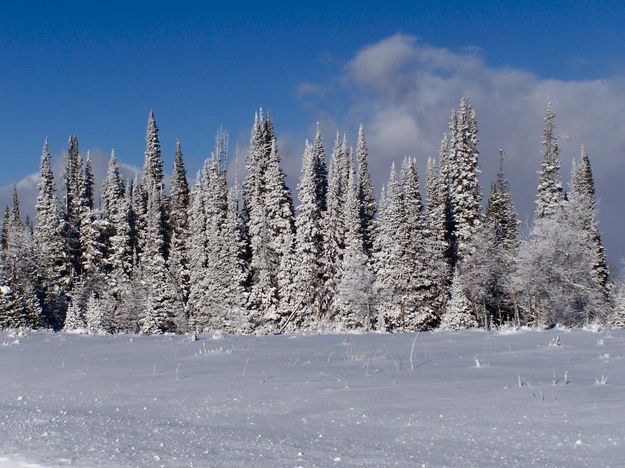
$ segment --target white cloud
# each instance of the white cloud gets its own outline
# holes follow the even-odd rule
[[[497,149],[503,146],[508,156],[506,163],[515,201],[525,222],[531,218],[539,168],[542,131],[546,99],[550,96],[556,113],[557,133],[569,137],[561,141],[563,166],[562,177],[567,181],[571,159],[579,154],[579,148],[583,143],[591,158],[601,203],[600,219],[609,253],[614,262],[625,254],[625,246],[620,245],[621,233],[625,232],[625,218],[621,215],[625,200],[625,193],[620,188],[625,170],[625,78],[619,77],[581,81],[544,79],[526,71],[509,67],[497,67],[487,64],[476,49],[469,48],[457,52],[423,43],[413,36],[398,34],[360,49],[345,67],[340,78],[343,93],[347,92],[351,99],[351,105],[336,120],[345,123],[364,122],[367,129],[374,177],[379,186],[384,180],[391,162],[409,154],[419,158],[423,170],[428,155],[437,155],[441,136],[447,129],[450,112],[463,96],[472,97],[477,114],[479,131],[483,186],[487,187],[496,170]]]

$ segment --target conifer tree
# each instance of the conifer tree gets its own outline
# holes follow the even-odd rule
[[[8,221],[6,240],[6,249],[3,250],[0,265],[0,328],[17,327],[37,328],[41,323],[42,311],[40,303],[36,294],[38,266],[35,259],[33,239],[29,229],[23,223],[16,189],[14,188],[12,205]]]
[[[457,111],[453,113],[450,125],[451,136],[449,160],[450,197],[452,233],[452,266],[461,261],[472,253],[470,241],[479,228],[481,221],[481,211],[480,207],[481,195],[479,180],[480,168],[479,168],[477,144],[478,140],[475,113],[470,100],[463,97]]]
[[[80,211],[79,226],[80,254],[80,272],[82,277],[83,283],[87,281],[94,284],[103,282],[105,272],[104,267],[105,246],[103,236],[103,227],[95,212],[93,196],[94,190],[94,179],[91,160],[89,155],[85,162],[84,172],[81,181],[81,190],[79,200]]]
[[[189,328],[197,330],[212,329],[235,333],[248,332],[249,328],[243,313],[244,295],[243,245],[241,238],[236,196],[233,192],[228,193],[224,163],[224,157],[220,148],[221,144],[218,136],[216,152],[205,163],[201,177],[193,191],[189,222],[190,227],[189,260],[190,269]]]
[[[146,203],[147,199],[143,197],[143,187],[138,178],[137,174],[131,184],[130,191],[130,233],[134,259],[135,263],[145,248],[147,219],[147,207]]]
[[[357,145],[357,153],[359,177],[358,178],[358,193],[360,204],[360,215],[362,222],[362,232],[365,248],[365,252],[370,256],[372,251],[373,245],[372,235],[373,231],[373,224],[376,213],[376,206],[374,192],[368,167],[368,151],[365,136],[364,127],[360,124]]]
[[[513,261],[519,244],[518,221],[509,190],[509,184],[504,174],[503,168],[504,152],[500,149],[500,165],[496,180],[492,185],[484,221],[480,229],[472,240],[474,254],[461,266],[464,292],[467,297],[471,301],[482,326],[489,327],[493,321],[499,324],[515,319],[518,324],[519,318],[514,315],[514,301],[507,288],[513,268]]]
[[[187,249],[188,243],[188,232],[189,190],[180,142],[178,139],[176,145],[176,153],[171,181],[170,210],[169,218],[171,231],[170,236],[171,242],[169,251],[168,264],[169,269],[175,279],[179,289],[186,303],[189,291],[189,265]]]
[[[326,319],[331,321],[337,312],[334,308],[334,297],[343,274],[342,266],[345,243],[345,219],[344,212],[350,163],[350,155],[346,138],[340,139],[337,133],[328,174],[327,208],[324,214],[324,286],[322,292],[322,308]]]
[[[72,271],[71,275],[74,277],[80,272],[80,241],[79,237],[80,225],[80,194],[82,182],[82,162],[78,148],[78,141],[75,135],[70,136],[65,168],[65,200],[64,223],[64,237],[68,256]]]
[[[345,199],[344,221],[345,229],[345,248],[342,275],[337,288],[334,309],[338,311],[335,320],[336,326],[348,328],[360,328],[371,329],[374,309],[373,297],[374,275],[370,272],[368,258],[366,254],[362,232],[361,204],[355,172],[352,166],[348,175],[347,191]]]
[[[85,308],[84,318],[85,317],[86,326],[90,331],[98,333],[103,333],[107,331],[106,318],[102,302],[93,292],[88,297]]]
[[[55,328],[62,327],[67,304],[66,299],[70,269],[69,258],[66,252],[63,236],[63,225],[59,208],[51,162],[51,157],[46,139],[43,148],[41,158],[39,188],[36,206],[35,228],[33,234],[36,252],[36,256],[42,281],[43,301],[42,305],[46,323]]]
[[[146,132],[146,145],[142,185],[144,192],[144,197],[147,199],[152,190],[154,185],[159,191],[163,192],[163,163],[161,157],[161,152],[159,136],[159,130],[155,118],[154,112],[150,111]]]
[[[71,301],[67,310],[66,316],[63,328],[64,331],[69,331],[81,329],[86,328],[86,324],[83,311],[74,296]]]
[[[473,306],[465,294],[466,289],[463,285],[463,281],[457,270],[452,277],[450,292],[450,297],[446,310],[441,319],[440,328],[446,330],[456,330],[476,327],[478,323],[473,314],[474,310]]]
[[[133,269],[133,248],[131,236],[131,192],[129,187],[126,193],[118,202],[117,206],[112,212],[110,220],[112,227],[112,234],[109,239],[109,246],[106,259],[107,269],[109,272],[108,283],[112,293],[120,302],[122,296],[129,285]]]
[[[162,223],[162,212],[163,208],[160,187],[156,184],[150,184],[152,188],[148,197],[146,234],[145,239],[145,249],[140,258],[140,264],[142,272],[142,276],[145,286],[145,309],[140,321],[141,331],[147,334],[152,334],[173,331],[174,319],[179,308],[183,307],[182,301],[166,267],[164,255],[165,243],[164,229]]]
[[[2,226],[0,233],[0,248],[4,251],[7,247],[7,237],[10,220],[10,210],[8,206],[6,206]]]
[[[595,247],[593,263],[593,271],[596,276],[598,284],[607,291],[608,286],[609,272],[604,248],[598,226],[596,211],[595,186],[589,158],[583,147],[582,147],[580,159],[579,163],[573,165],[573,169],[571,177],[571,188],[569,196],[569,200],[572,205],[574,220],[580,230],[586,233],[589,239]]]
[[[448,255],[449,251],[449,240],[447,226],[448,193],[442,179],[439,168],[435,160],[430,158],[427,166],[426,187],[427,210],[426,214],[425,251],[424,258],[429,259],[430,269],[432,304],[433,312],[439,317],[444,313],[447,297],[447,285],[449,281],[450,268]]]
[[[375,288],[378,300],[377,328],[381,330],[392,329],[397,322],[403,321],[406,305],[405,300],[407,284],[406,279],[410,274],[411,266],[405,261],[406,231],[405,213],[403,203],[403,196],[394,163],[393,163],[378,217],[377,221],[375,241],[375,265],[376,283]]]
[[[290,313],[285,301],[280,296],[278,278],[281,266],[285,264],[283,255],[291,255],[292,242],[287,240],[292,237],[294,230],[293,204],[290,192],[285,182],[285,175],[280,166],[280,159],[277,148],[277,143],[273,135],[273,125],[270,118],[264,119],[261,112],[256,118],[253,126],[247,162],[248,173],[244,185],[244,208],[247,221],[247,235],[249,239],[250,264],[250,286],[248,300],[250,311],[250,321],[257,331],[279,331],[280,325]]]
[[[100,207],[102,214],[105,219],[110,219],[114,216],[125,193],[124,183],[121,177],[118,162],[113,149],[109,162],[106,176],[102,186],[100,200]]]
[[[321,316],[322,312],[323,260],[324,251],[323,238],[323,219],[325,207],[325,195],[327,191],[327,176],[325,172],[325,157],[320,134],[318,129],[314,144],[306,143],[302,164],[300,182],[298,186],[300,203],[296,220],[296,233],[297,267],[294,280],[295,289],[298,293],[294,298],[292,305],[296,314],[294,322],[297,326],[311,327]]]
[[[552,215],[563,200],[562,185],[559,176],[560,165],[558,139],[554,133],[555,127],[554,121],[555,117],[550,99],[548,99],[546,113],[544,119],[545,123],[543,140],[542,161],[541,169],[539,172],[539,183],[537,192],[535,218],[540,218]]]

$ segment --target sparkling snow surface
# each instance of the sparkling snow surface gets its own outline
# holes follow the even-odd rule
[[[523,330],[496,333],[482,331],[422,333],[417,336],[411,365],[410,353],[415,335],[355,335],[239,337],[203,335],[198,342],[187,336],[100,336],[39,332],[22,336],[0,331],[0,468],[73,466],[84,467],[259,467],[422,466],[491,467],[510,466],[625,467],[625,331],[552,330],[544,332]]]

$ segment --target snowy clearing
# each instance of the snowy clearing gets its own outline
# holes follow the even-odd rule
[[[605,466],[623,466],[625,451],[625,330],[588,331],[556,329],[542,332],[523,329],[512,332],[463,331],[413,334],[242,336],[201,336],[198,342],[187,336],[97,336],[33,331],[22,336],[0,331],[0,468],[20,466],[136,467],[281,466],[288,467],[377,466]]]

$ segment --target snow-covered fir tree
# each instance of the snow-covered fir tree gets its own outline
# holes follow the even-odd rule
[[[142,252],[145,247],[147,219],[147,207],[146,203],[147,199],[143,195],[143,187],[139,180],[137,173],[130,186],[130,216],[129,220],[130,226],[130,234],[134,258],[133,261],[137,261]]]
[[[187,251],[189,227],[188,222],[189,200],[189,190],[180,141],[177,139],[174,165],[170,188],[170,211],[169,216],[170,238],[170,245],[168,261],[168,267],[176,281],[179,289],[183,296],[185,304],[187,300],[189,292],[189,264]]]
[[[63,225],[57,197],[51,160],[47,139],[43,147],[41,158],[34,234],[35,251],[42,285],[43,307],[46,324],[57,329],[63,326],[64,317],[67,304],[68,279],[70,274],[70,265],[63,237]]]
[[[358,193],[360,205],[360,214],[365,251],[370,257],[373,247],[373,230],[374,220],[376,213],[376,206],[374,192],[368,167],[368,152],[365,135],[364,126],[360,125],[359,129],[357,146],[358,174]]]
[[[293,244],[291,240],[294,232],[294,218],[292,197],[285,181],[285,175],[280,166],[280,159],[276,140],[273,136],[273,125],[269,118],[264,119],[262,113],[258,113],[253,126],[247,162],[248,173],[244,185],[244,200],[247,219],[247,234],[249,238],[250,264],[250,284],[248,302],[250,322],[258,333],[278,331],[290,313],[286,298],[281,298],[278,280],[281,266],[285,265],[283,257],[292,254]],[[272,136],[271,142],[266,140]]]
[[[165,248],[165,236],[163,222],[161,189],[158,184],[150,184],[152,188],[148,196],[147,209],[147,222],[145,240],[145,250],[141,253],[140,262],[142,280],[144,284],[145,306],[140,322],[141,332],[148,334],[160,333],[174,330],[174,320],[178,311],[183,305],[181,295],[167,269],[163,252]]]
[[[393,162],[388,182],[385,188],[383,199],[376,222],[374,252],[376,281],[375,288],[378,303],[377,328],[382,330],[391,329],[395,323],[403,322],[406,309],[406,299],[411,267],[406,256],[405,248],[408,243],[406,239],[407,233],[407,226],[405,216],[402,191],[395,167]]]
[[[463,286],[463,280],[457,270],[452,277],[450,292],[450,298],[447,304],[447,308],[441,319],[440,328],[446,330],[455,330],[466,329],[475,327],[479,324],[475,318],[473,304],[470,302],[465,293],[466,287]]]
[[[119,207],[120,202],[124,196],[125,192],[124,182],[120,174],[120,170],[118,161],[115,155],[115,151],[112,150],[109,162],[106,176],[102,184],[100,199],[100,208],[103,217],[107,219],[112,218],[117,211]]]
[[[558,137],[554,134],[555,128],[555,114],[552,109],[552,104],[550,98],[547,103],[547,108],[544,120],[545,123],[543,136],[542,165],[539,173],[539,183],[537,191],[535,218],[538,219],[543,217],[552,215],[563,200],[562,185],[559,174],[560,168]]]
[[[452,257],[452,265],[462,261],[473,252],[470,241],[479,228],[481,221],[481,210],[480,206],[481,194],[479,183],[479,176],[480,172],[477,146],[478,140],[476,119],[471,100],[463,97],[457,110],[452,115],[450,126],[451,137],[449,153],[449,184],[451,209],[452,241],[453,252]]]
[[[480,326],[488,327],[493,323],[500,324],[514,320],[518,324],[520,318],[515,316],[514,300],[507,288],[513,269],[513,262],[519,243],[518,221],[503,168],[504,152],[499,150],[500,165],[496,180],[492,185],[485,218],[481,227],[472,240],[474,253],[460,266],[465,295],[470,299],[480,321]]]
[[[297,266],[294,279],[296,295],[292,298],[292,306],[296,315],[293,323],[299,327],[311,327],[321,318],[322,312],[323,260],[324,253],[323,230],[324,232],[323,220],[326,202],[325,197],[327,190],[327,178],[324,149],[318,127],[314,144],[306,143],[302,161],[301,177],[298,187],[300,203],[296,220],[296,236]]]
[[[443,313],[446,307],[447,295],[447,284],[449,280],[450,268],[448,255],[449,251],[449,239],[447,227],[448,189],[443,182],[438,165],[435,160],[430,158],[427,165],[426,186],[427,209],[426,214],[427,225],[426,229],[425,246],[426,251],[424,257],[429,260],[429,274],[431,281],[430,287],[433,311],[439,318]]]
[[[122,297],[130,286],[133,271],[134,255],[131,234],[131,194],[130,189],[120,198],[111,216],[109,221],[111,225],[111,235],[108,239],[107,255],[105,260],[108,273],[107,282],[111,292],[120,302]]]
[[[218,138],[217,149],[205,163],[202,174],[191,195],[189,259],[190,270],[189,327],[195,330],[222,330],[234,333],[242,333],[250,330],[245,320],[243,310],[245,300],[244,287],[244,273],[242,261],[243,247],[238,219],[239,215],[234,194],[228,195],[224,163]]]
[[[370,270],[369,260],[365,252],[365,247],[362,232],[361,204],[356,176],[353,165],[350,165],[345,203],[344,215],[345,237],[344,243],[345,247],[341,278],[338,285],[333,307],[337,312],[334,321],[335,326],[342,328],[352,328],[371,329],[373,324],[374,300],[374,276]]]
[[[148,118],[146,133],[146,145],[143,174],[142,185],[146,199],[152,191],[153,185],[162,192],[164,187],[163,182],[164,175],[163,172],[163,163],[161,157],[161,150],[159,136],[159,131],[153,110],[151,111]]]
[[[595,251],[593,261],[593,270],[600,285],[608,291],[609,270],[607,264],[606,256],[598,226],[596,209],[595,188],[593,176],[589,157],[582,146],[581,154],[579,162],[574,162],[571,176],[570,191],[568,198],[575,220],[578,229],[586,233],[589,239],[595,246]]]
[[[91,331],[97,333],[103,333],[107,331],[106,316],[102,302],[98,298],[95,293],[91,293],[88,298],[85,307],[85,311],[84,315],[87,328]]]
[[[326,209],[323,220],[324,228],[324,285],[322,291],[322,308],[325,319],[331,321],[337,312],[333,307],[335,295],[343,273],[342,266],[345,243],[345,220],[344,211],[351,158],[345,135],[341,141],[337,132],[328,173],[328,186],[326,202]]]
[[[36,262],[34,244],[30,230],[23,222],[17,192],[14,188],[12,205],[6,229],[6,248],[1,251],[0,276],[0,328],[10,328],[23,327],[34,328],[40,325],[42,318],[42,310],[37,294],[37,280],[38,266]]]
[[[94,178],[91,159],[88,156],[85,162],[83,176],[81,180],[81,188],[79,200],[80,212],[79,217],[80,271],[83,282],[87,281],[100,284],[103,282],[105,273],[104,268],[105,247],[103,235],[104,233],[104,227],[94,208],[94,201],[93,197],[94,189]]]
[[[69,306],[67,310],[66,316],[63,328],[64,331],[69,331],[80,330],[86,328],[86,324],[84,314],[84,312],[79,304],[77,300],[71,300]]]
[[[79,153],[77,136],[72,135],[70,137],[65,167],[65,195],[64,218],[64,237],[67,253],[72,270],[72,276],[78,275],[80,271],[80,213],[81,209],[80,204],[80,195],[82,183],[82,161]]]

